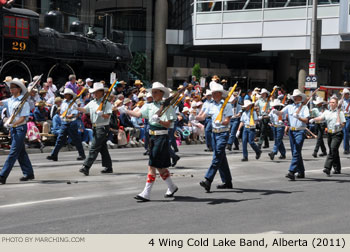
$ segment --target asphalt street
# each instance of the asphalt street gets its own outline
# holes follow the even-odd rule
[[[210,234],[271,233],[350,233],[349,219],[350,215],[350,156],[341,155],[342,174],[326,177],[322,171],[325,158],[313,158],[311,154],[316,140],[306,140],[303,152],[307,178],[289,182],[284,176],[288,169],[290,161],[290,152],[288,139],[284,139],[288,150],[286,160],[270,160],[267,154],[269,150],[264,148],[261,160],[256,160],[250,148],[249,162],[241,162],[242,154],[240,150],[227,153],[233,180],[234,188],[229,190],[218,190],[215,186],[221,182],[218,173],[212,185],[212,192],[207,193],[199,185],[211,162],[211,153],[204,152],[205,145],[184,145],[179,147],[181,159],[176,167],[171,169],[174,182],[178,185],[179,189],[174,198],[167,199],[163,196],[166,191],[166,184],[158,177],[152,190],[152,202],[138,203],[133,197],[143,189],[147,172],[147,156],[143,156],[144,148],[110,149],[115,173],[106,175],[100,174],[102,169],[100,156],[91,169],[90,176],[85,176],[78,172],[83,161],[76,161],[77,151],[60,152],[58,163],[45,159],[47,153],[29,154],[35,171],[35,180],[28,182],[17,181],[22,174],[17,162],[5,185],[0,185],[0,233],[34,233],[43,234],[64,233],[137,234],[141,233],[172,234],[180,234],[205,233]],[[4,163],[7,155],[0,155],[0,165]]]

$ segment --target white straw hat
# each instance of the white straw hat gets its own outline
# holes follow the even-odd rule
[[[94,87],[88,90],[90,91],[88,92],[93,93],[99,90],[105,90],[103,83],[99,82],[95,82],[93,86]]]
[[[229,94],[228,93],[226,90],[225,91],[222,85],[218,83],[214,82],[216,81],[211,81],[213,82],[210,82],[210,89],[212,93],[215,92],[220,92],[224,95],[222,96],[225,97]]]
[[[168,98],[170,94],[170,92],[162,83],[158,82],[154,82],[152,85],[152,89],[151,90],[155,89],[160,90],[164,93],[163,98]]]
[[[293,101],[294,99],[294,97],[299,96],[303,97],[302,98],[302,102],[304,102],[306,99],[306,95],[303,93],[298,89],[294,89],[292,96]]]
[[[27,89],[21,80],[17,78],[15,78],[10,81],[5,83],[8,85],[9,88],[11,84],[14,84],[18,86],[22,89],[21,94],[25,94],[27,91]]]
[[[249,106],[255,104],[253,103],[249,100],[244,100],[244,104],[243,104],[242,108],[247,108]]]
[[[65,88],[63,94],[64,95],[69,94],[73,96],[73,99],[76,95],[73,90],[69,88]]]

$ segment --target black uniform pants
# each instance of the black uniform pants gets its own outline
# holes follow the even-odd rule
[[[102,166],[108,168],[112,168],[112,163],[111,159],[106,142],[107,142],[109,130],[109,126],[104,126],[100,127],[94,127],[93,130],[93,138],[88,157],[85,160],[83,166],[89,169],[92,165],[96,159],[99,153],[101,153],[102,161]]]
[[[325,127],[325,125],[321,123],[316,123],[315,125],[315,129],[317,136],[317,142],[314,151],[316,154],[318,151],[320,147],[322,152],[322,153],[326,153],[326,149],[323,138]]]
[[[341,131],[333,134],[329,133],[328,134],[328,139],[329,153],[327,156],[327,158],[324,165],[324,168],[331,170],[332,166],[336,171],[341,171],[341,166],[339,154],[339,148],[341,143],[343,139],[343,132]]]
[[[261,130],[259,141],[258,143],[260,147],[264,141],[265,142],[264,146],[269,146],[268,134],[269,126],[268,124],[269,120],[270,119],[263,119],[262,121],[261,119],[260,128],[260,132]]]

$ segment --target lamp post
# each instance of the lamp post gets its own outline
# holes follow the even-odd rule
[[[310,58],[310,62],[315,64],[315,75],[317,75],[317,58],[318,40],[318,36],[317,31],[318,33],[317,20],[317,10],[318,0],[313,0],[312,11],[312,15],[311,32],[311,36],[310,53],[311,57]],[[309,71],[309,75],[314,75],[311,74]]]

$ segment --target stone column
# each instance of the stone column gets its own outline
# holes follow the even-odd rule
[[[166,32],[168,21],[168,4],[167,0],[156,0],[155,3],[155,23],[154,21],[155,26],[154,31],[154,58],[153,79],[162,83],[167,87],[167,53],[166,36]]]
[[[304,92],[305,84],[307,73],[305,69],[300,69],[298,75],[298,89],[302,92]]]

